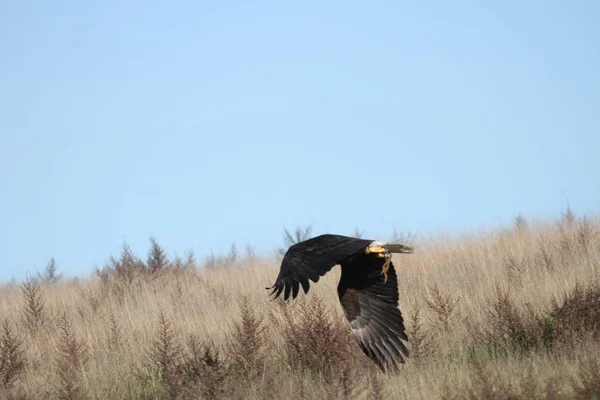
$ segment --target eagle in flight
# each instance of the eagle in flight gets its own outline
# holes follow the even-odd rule
[[[325,234],[295,244],[290,247],[283,258],[279,274],[274,285],[268,289],[273,291],[269,294],[277,298],[283,291],[285,300],[296,297],[301,286],[306,294],[309,289],[309,280],[316,282],[337,264],[341,265],[341,276],[337,289],[343,312],[350,324],[352,332],[363,352],[369,357],[384,371],[398,372],[398,363],[404,363],[404,359],[409,353],[403,341],[408,341],[401,312],[398,308],[398,286],[397,277],[392,260],[392,253],[413,253],[413,248],[401,244],[387,243],[338,235]]]

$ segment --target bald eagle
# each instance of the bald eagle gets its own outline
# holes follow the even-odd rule
[[[267,289],[272,290],[270,294],[277,298],[283,291],[285,300],[296,297],[301,286],[306,294],[309,289],[309,280],[316,281],[338,263],[341,267],[341,276],[337,289],[338,294],[345,317],[349,322],[353,334],[363,352],[369,357],[384,371],[398,372],[398,363],[404,363],[404,358],[410,354],[403,341],[408,341],[401,312],[397,307],[399,299],[397,277],[392,260],[392,253],[412,253],[413,249],[409,246],[330,234],[324,234],[292,245],[285,254],[275,284]]]

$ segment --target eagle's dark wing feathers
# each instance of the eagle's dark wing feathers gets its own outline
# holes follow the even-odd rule
[[[298,295],[300,284],[306,294],[309,289],[309,279],[316,282],[335,265],[340,263],[349,257],[358,253],[369,245],[373,240],[360,239],[338,235],[325,234],[296,244],[290,247],[283,258],[280,271],[275,283],[271,288],[275,299],[284,291],[284,299],[288,299],[291,293],[293,299]]]
[[[338,294],[346,317],[350,323],[352,331],[363,352],[371,358],[384,370],[398,371],[398,363],[403,363],[408,354],[408,350],[402,340],[407,340],[402,314],[397,307],[399,298],[398,294],[397,277],[393,264],[389,266],[386,283],[381,273],[383,259],[368,255],[355,258],[350,264],[342,264],[342,275],[338,288]]]

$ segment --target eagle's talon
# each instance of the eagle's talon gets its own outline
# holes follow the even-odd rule
[[[381,271],[380,275],[384,275],[384,283],[387,283],[387,273],[389,269],[389,265],[390,265],[392,259],[392,255],[390,253],[386,253],[383,255],[386,259],[382,267],[382,271]]]
[[[380,275],[384,275],[384,283],[387,283],[387,272],[382,271],[380,274]]]

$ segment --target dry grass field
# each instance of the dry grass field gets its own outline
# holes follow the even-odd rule
[[[197,398],[268,399],[299,398],[316,399],[528,399],[600,399],[600,220],[595,216],[577,217],[568,211],[557,221],[529,222],[519,218],[512,227],[467,235],[415,239],[415,254],[393,256],[399,279],[400,303],[409,335],[411,356],[398,375],[384,375],[358,348],[343,317],[335,289],[340,272],[338,267],[294,301],[269,301],[265,288],[275,281],[279,266],[277,258],[237,257],[212,258],[203,269],[193,260],[168,260],[156,242],[151,257],[140,259],[125,248],[91,279],[48,281],[38,279],[0,287],[0,399],[180,399]]]

